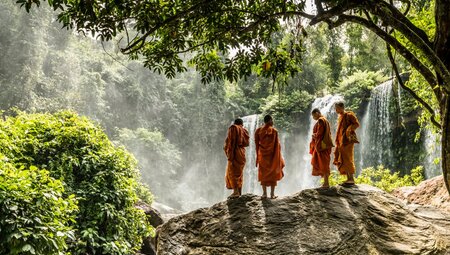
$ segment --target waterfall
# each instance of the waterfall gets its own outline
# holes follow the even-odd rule
[[[392,109],[394,100],[392,90],[393,80],[389,80],[374,88],[371,93],[370,101],[367,107],[366,113],[361,123],[360,139],[361,145],[361,153],[360,168],[371,167],[369,166],[385,165],[389,166],[393,158],[393,152],[392,148],[393,142],[393,135],[392,133],[394,116],[391,116]]]
[[[441,144],[440,137],[432,132],[426,128],[423,141],[424,148],[425,146],[426,156],[424,162],[425,178],[428,179],[442,174],[442,168],[440,163],[441,155]]]
[[[254,135],[256,130],[259,126],[259,116],[256,114],[242,117],[244,123],[244,127],[248,130],[250,137],[250,145],[246,149],[246,164],[244,169],[243,188],[243,193],[249,193],[258,194],[259,190],[260,190],[260,186],[257,179],[258,177],[258,172],[256,166],[256,148],[254,140]]]
[[[400,87],[399,82],[397,82],[398,86],[397,84],[398,101],[398,105],[400,120],[403,125],[404,123],[404,115],[402,105],[402,99],[403,95],[402,97],[403,90],[401,86]]]

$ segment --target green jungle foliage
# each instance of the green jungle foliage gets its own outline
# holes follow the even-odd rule
[[[140,247],[143,237],[150,235],[153,231],[146,221],[145,214],[134,206],[139,199],[135,191],[138,187],[137,178],[139,177],[135,159],[122,147],[115,147],[110,141],[102,129],[86,118],[69,111],[63,111],[52,114],[28,114],[20,112],[16,117],[8,117],[0,123],[0,151],[9,163],[19,169],[47,169],[50,177],[61,181],[46,181],[55,188],[53,197],[58,198],[59,192],[64,198],[77,199],[79,210],[66,220],[76,219],[72,224],[74,232],[73,239],[67,241],[68,247],[67,251],[73,254],[134,254]],[[56,247],[64,247],[57,234],[55,241],[60,244]],[[59,182],[64,184],[64,189],[58,186]],[[39,249],[35,246],[26,249]],[[31,217],[30,221],[37,220]],[[43,178],[46,172],[42,172]],[[47,210],[55,209],[51,207]]]
[[[49,172],[45,170],[41,170],[34,166],[30,166],[29,168],[17,167],[10,163],[5,162],[5,160],[1,155],[0,169],[0,254],[7,255],[13,255],[17,254],[26,255],[36,254],[45,255],[65,254],[69,243],[75,241],[74,230],[75,218],[78,212],[77,201],[74,195],[66,195],[63,182],[55,179],[50,176]]]
[[[399,63],[401,70],[410,74],[406,86],[410,88],[416,94],[428,104],[434,111],[436,121],[440,122],[439,97],[434,92],[442,89],[437,86],[432,89],[421,74],[415,69],[401,61],[400,53],[396,53],[395,56]],[[435,5],[435,1],[413,1],[409,13],[409,18],[413,24],[425,32],[430,41],[434,41],[436,28]],[[420,117],[418,119],[419,123],[422,127],[426,127],[436,133],[439,131],[430,121],[432,114],[428,111],[417,100],[410,100],[404,108],[412,110],[422,109]],[[399,33],[395,33],[395,38],[405,45],[407,49],[411,51],[424,65],[433,70],[431,64],[425,55],[418,50],[408,39]]]
[[[342,77],[351,76],[353,73],[370,70],[376,71],[380,71],[385,75],[391,75],[391,65],[386,55],[386,48],[384,42],[380,41],[377,35],[368,31],[359,25],[350,23],[345,25],[345,33],[344,40],[348,48],[346,54],[342,57],[343,67],[344,67]]]
[[[264,114],[270,114],[275,120],[278,126],[284,130],[288,130],[289,131],[298,126],[298,121],[302,115],[308,114],[311,103],[313,100],[313,96],[304,91],[295,91],[287,96],[283,94],[275,94],[270,96],[265,100],[265,104],[261,108],[261,112]]]
[[[153,203],[154,199],[154,195],[151,193],[148,185],[144,183],[139,182],[137,186],[135,188],[136,195],[138,196],[139,200],[149,205],[150,205]]]
[[[360,184],[366,184],[377,187],[387,192],[390,192],[397,188],[405,186],[415,186],[424,180],[424,169],[421,165],[411,170],[411,174],[400,176],[399,172],[393,172],[390,170],[385,168],[381,165],[377,167],[370,167],[362,170],[362,172],[355,179],[355,183]],[[346,177],[342,175],[339,175],[338,171],[333,171],[330,177],[330,186],[336,185],[345,181]]]
[[[346,101],[346,108],[355,112],[362,108],[364,104],[368,103],[370,97],[371,91],[374,87],[389,79],[380,71],[375,72],[371,71],[356,71],[351,75],[344,78],[341,82],[336,92],[342,95]]]

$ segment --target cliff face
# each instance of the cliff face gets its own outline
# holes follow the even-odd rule
[[[157,250],[159,255],[203,254],[207,255],[220,254],[346,254],[450,254],[450,214],[430,207],[418,207],[411,209],[395,197],[380,190],[366,185],[353,188],[336,187],[326,191],[312,190],[305,190],[294,195],[272,200],[264,200],[254,195],[245,195],[240,198],[221,202],[209,208],[200,209],[171,219],[160,228],[157,240]]]

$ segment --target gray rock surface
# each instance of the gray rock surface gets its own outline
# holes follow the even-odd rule
[[[263,200],[256,195],[245,195],[240,198],[221,202],[209,208],[204,208],[173,218],[160,227],[157,242],[158,255],[169,255],[202,254],[206,255],[223,254],[271,254],[275,255],[300,254],[443,254],[450,254],[450,214],[432,207],[418,206],[414,208],[409,208],[397,198],[378,189],[365,185],[360,185],[353,188],[334,187],[325,191],[309,189],[293,195],[272,200],[268,199]]]

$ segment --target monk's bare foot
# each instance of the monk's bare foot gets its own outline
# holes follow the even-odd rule
[[[263,199],[267,199],[267,195],[265,194],[264,194],[260,197]]]
[[[279,197],[274,195],[269,198],[274,199],[278,198]]]
[[[323,185],[317,189],[324,190],[328,189],[331,187],[328,185]]]

